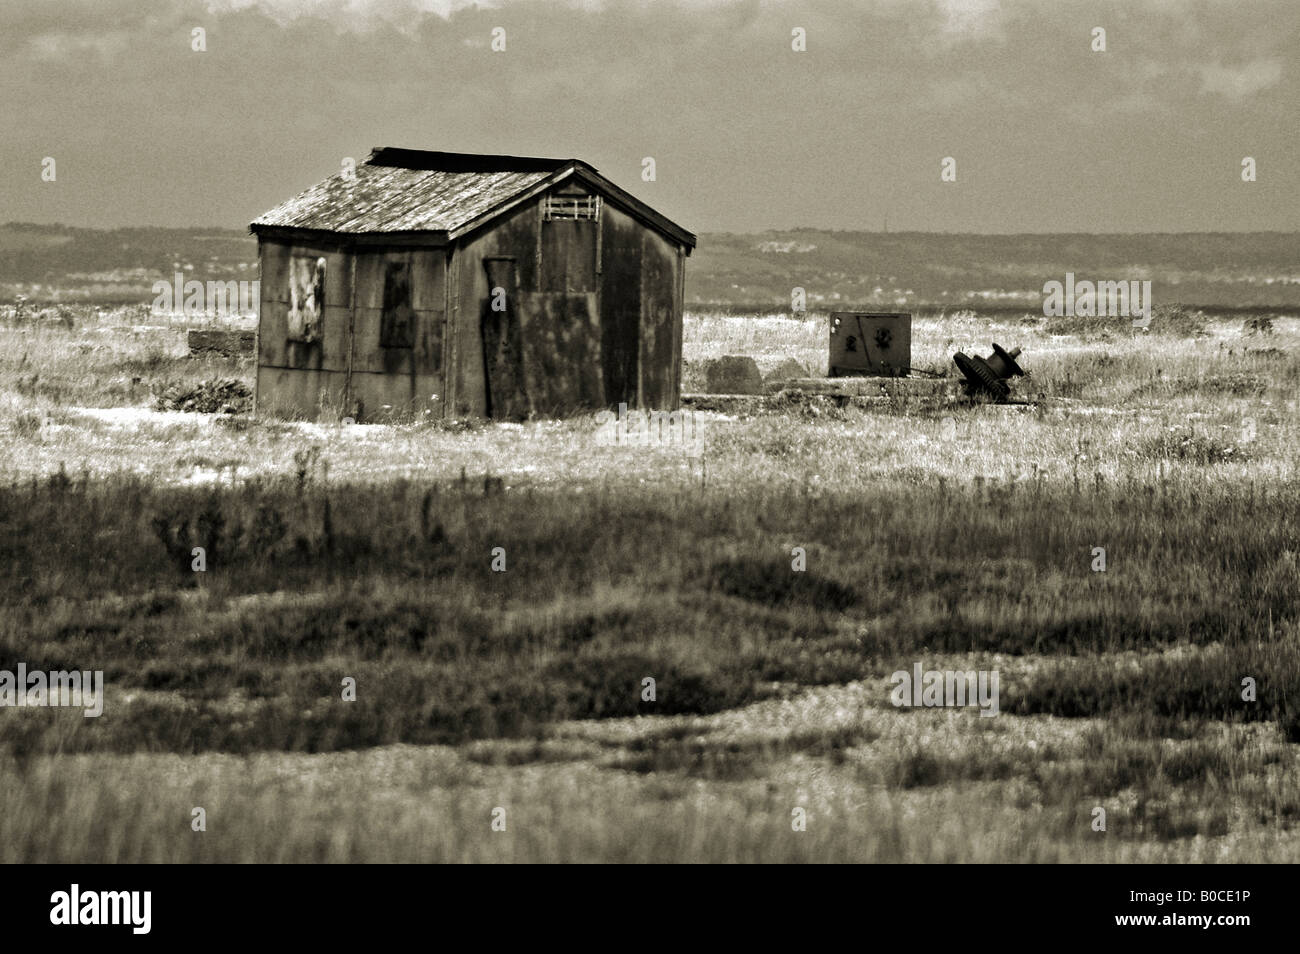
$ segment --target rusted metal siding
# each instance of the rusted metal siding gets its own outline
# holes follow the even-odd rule
[[[339,251],[320,246],[287,245],[264,241],[262,245],[259,326],[259,364],[268,366],[342,370],[346,367],[348,304],[348,257]],[[309,259],[325,258],[324,304],[319,340],[309,345],[291,342],[289,315],[291,302],[290,285],[291,262],[296,258]]]
[[[595,293],[529,292],[512,294],[503,309],[494,309],[490,300],[484,303],[482,315],[488,413],[494,418],[509,419],[557,415],[605,406],[603,382],[600,372],[601,330]],[[503,275],[513,264],[501,259],[488,259],[489,280],[506,281]]]
[[[261,237],[259,241],[259,283],[258,366],[283,366],[285,362],[285,345],[287,333],[287,303],[282,301],[272,287],[276,275],[280,275],[282,282],[287,274],[288,247],[278,242]]]
[[[333,372],[305,369],[295,369],[272,367],[258,367],[258,411],[272,416],[288,418],[315,419],[323,408],[331,408],[343,413],[343,407],[346,372]]]
[[[642,226],[619,210],[606,205],[601,214],[601,239],[600,312],[602,332],[602,374],[606,401],[611,405],[626,403],[630,406],[637,406],[640,353]]]
[[[437,374],[441,372],[445,310],[444,279],[444,255],[439,249],[379,252],[357,252],[357,313],[354,348],[354,369],[363,372]],[[396,263],[407,263],[409,267],[409,304],[413,322],[410,348],[384,347],[382,339],[385,281],[389,267]]]
[[[453,324],[456,351],[454,415],[484,416],[487,412],[484,354],[481,329],[482,309],[489,293],[483,262],[484,255],[496,253],[497,240],[490,233],[456,249],[453,260],[456,276]]]
[[[529,412],[535,415],[558,415],[603,407],[605,403],[601,366],[601,330],[595,293],[528,292],[520,295],[519,312],[525,385]]]
[[[673,412],[681,406],[681,359],[682,337],[682,317],[684,317],[686,294],[686,246],[677,246],[677,287],[672,304],[672,406]]]
[[[486,258],[508,256],[515,258],[514,279],[517,287],[506,290],[508,298],[520,292],[536,290],[536,278],[538,202],[534,200],[519,207],[493,224],[493,228],[482,231],[456,247],[453,256],[456,286],[454,297],[459,303],[453,318],[456,354],[455,383],[455,414],[482,415],[488,414],[488,399],[483,340],[483,317],[491,294],[484,262]]]
[[[517,261],[513,256],[485,257],[484,265],[489,291],[487,298],[480,303],[480,326],[484,357],[486,414],[494,417],[512,419],[527,417],[531,412],[523,362],[525,354],[521,325],[520,294],[516,277]]]
[[[595,218],[588,219],[549,217],[543,211],[540,228],[541,244],[538,291],[573,294],[597,291],[597,259],[599,223]],[[570,184],[544,195],[539,201],[539,207],[544,210],[551,198],[564,204],[580,199],[591,203],[589,207],[593,213],[599,207],[593,195]]]
[[[596,253],[598,221],[553,220],[542,222],[541,291],[572,294],[596,291]]]
[[[264,239],[259,243],[262,275],[259,327],[258,372],[259,410],[311,417],[320,411],[322,393],[329,407],[349,414],[359,399],[368,417],[378,415],[387,404],[393,410],[440,409],[443,388],[442,371],[445,312],[445,257],[438,248],[356,252],[356,310],[353,314],[352,253],[316,245],[290,245]],[[290,339],[290,262],[296,257],[322,257],[326,260],[325,289],[320,342],[307,347]],[[380,343],[385,271],[390,262],[409,262],[413,346],[409,348],[383,348]]]
[[[435,414],[440,413],[440,402],[425,398],[440,391],[441,377],[436,375],[417,375],[414,379],[401,375],[353,372],[349,386],[347,373],[301,369],[258,367],[257,372],[258,412],[280,417],[314,419],[323,414],[342,416],[351,414],[359,402],[363,420],[381,421],[390,416],[428,409]]]
[[[445,314],[445,255],[441,250],[412,249],[383,251],[357,251],[357,306],[353,342],[353,394],[363,404],[367,418],[379,415],[387,404],[392,409],[442,411]],[[399,267],[407,282],[404,298],[409,330],[410,347],[386,345],[383,335],[385,306],[397,307],[390,277]]]
[[[444,262],[444,300],[446,315],[444,323],[442,384],[443,388],[443,412],[445,417],[453,417],[457,412],[459,401],[458,369],[460,365],[460,350],[457,324],[459,313],[459,272],[456,246],[447,247]]]
[[[613,406],[621,402],[638,406],[641,365],[643,259],[647,227],[620,210],[604,206],[598,221],[542,221],[540,196],[515,210],[498,225],[457,248],[453,256],[459,287],[460,308],[455,320],[457,413],[514,417],[524,413],[556,413],[558,408]],[[651,359],[665,363],[665,370],[649,375],[652,395],[665,398],[672,392],[674,368],[671,310],[676,288],[674,259],[663,269],[659,261],[650,282],[667,282],[667,287],[654,293],[654,302],[669,307],[669,313],[657,312],[654,320],[667,323]],[[514,267],[497,273],[514,275],[507,312],[492,312],[487,260],[509,256]],[[548,384],[537,374],[542,367],[557,377]],[[598,327],[591,333],[584,328],[589,317]],[[655,251],[672,246],[657,239]],[[597,272],[598,246],[601,270]]]
[[[441,375],[409,375],[366,372],[353,374],[351,381],[351,402],[360,404],[364,421],[380,421],[414,412],[428,411],[436,416],[442,414]],[[436,401],[432,396],[436,394],[440,396]]]
[[[640,393],[643,408],[670,409],[676,407],[678,396],[674,383],[676,360],[675,346],[677,282],[676,278],[678,258],[674,246],[649,229],[641,229],[642,251],[641,261],[640,342]]]

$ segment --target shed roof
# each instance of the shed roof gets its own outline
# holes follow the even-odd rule
[[[480,227],[520,203],[571,177],[581,179],[616,205],[689,248],[695,247],[696,237],[618,187],[582,160],[454,153],[383,147],[374,149],[366,161],[356,168],[355,178],[339,172],[254,220],[250,230],[294,229],[350,234],[401,233],[439,233],[448,240]]]

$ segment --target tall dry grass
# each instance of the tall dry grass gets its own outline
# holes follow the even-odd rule
[[[39,329],[57,390],[32,390],[33,358],[0,357],[0,394],[7,403],[1,494],[0,667],[104,669],[109,691],[103,718],[50,709],[0,710],[0,856],[5,860],[962,860],[1295,860],[1300,693],[1297,432],[1287,401],[1296,373],[1294,326],[1257,338],[1223,322],[1201,335],[1105,339],[1102,328],[1059,340],[1032,322],[993,328],[964,316],[936,318],[918,339],[937,362],[948,338],[1025,346],[1030,388],[1057,397],[1036,408],[792,405],[777,413],[701,416],[707,449],[699,460],[671,448],[602,447],[593,421],[339,426],[113,408],[122,374],[183,375],[189,360],[169,350],[151,372],[134,346],[81,352],[79,331]],[[895,710],[887,676],[915,664],[1001,670],[1003,715]],[[737,330],[722,316],[698,319],[688,338],[693,357],[760,345],[774,358],[812,353],[818,332],[811,321]],[[1098,804],[1114,821],[1108,838],[1089,827]],[[209,832],[190,831],[192,807],[208,809]],[[507,832],[490,831],[492,808],[507,807]],[[791,832],[794,807],[811,816],[807,832]],[[791,571],[793,548],[807,552],[807,571]],[[193,547],[205,548],[207,570],[191,570]],[[356,679],[357,701],[342,700],[343,678]],[[505,548],[506,572],[492,570],[494,547]],[[657,680],[654,703],[641,698],[644,678]],[[1244,677],[1256,682],[1256,701],[1241,698]]]

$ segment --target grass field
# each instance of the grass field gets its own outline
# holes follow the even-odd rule
[[[1300,861],[1300,488],[1295,479],[1300,317],[1208,316],[1172,307],[1140,333],[1121,321],[921,313],[914,324],[914,365],[943,371],[953,351],[1020,345],[1035,406],[945,406],[901,400],[861,409],[813,399],[737,415],[699,413],[707,450],[697,459],[669,447],[603,446],[592,418],[507,424],[460,422],[347,425],[154,410],[156,399],[218,378],[252,382],[247,360],[186,357],[183,330],[132,308],[37,324],[0,319],[0,669],[103,669],[107,696],[101,719],[57,708],[0,709],[0,861]],[[824,373],[825,317],[688,316],[686,385],[698,387],[704,358],[751,353],[765,370],[790,357]],[[890,674],[922,668],[999,671],[1001,713],[892,706]],[[191,570],[193,547],[204,547],[207,570]],[[206,831],[191,830],[193,808],[206,810]]]

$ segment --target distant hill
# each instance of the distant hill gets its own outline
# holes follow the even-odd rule
[[[721,305],[762,310],[789,310],[792,288],[804,288],[809,310],[852,306],[881,309],[933,306],[1039,310],[1043,284],[1073,271],[1077,279],[1108,280],[1151,279],[1154,302],[1237,307],[1300,307],[1300,233],[1250,233],[993,235],[847,232],[802,229],[751,234],[703,234],[687,268],[687,306]],[[180,270],[199,281],[256,278],[256,241],[243,230],[143,228],[100,230],[12,223],[0,226],[0,303],[17,295],[110,303],[151,301],[151,284]]]
[[[687,268],[687,304],[730,303],[789,308],[792,287],[805,288],[809,309],[853,305],[886,308],[938,305],[954,307],[1040,309],[1043,284],[1050,280],[1064,281],[1066,272],[1073,272],[1078,281],[1151,279],[1154,302],[1225,306],[1300,306],[1300,233],[1254,233],[983,235],[919,233],[881,233],[794,230],[756,234],[704,234]]]
[[[257,278],[257,242],[248,232],[236,230],[138,228],[102,230],[10,223],[0,226],[0,299],[7,301],[21,293],[39,301],[53,298],[101,303],[152,301],[152,282],[171,278],[177,270],[204,281]]]

